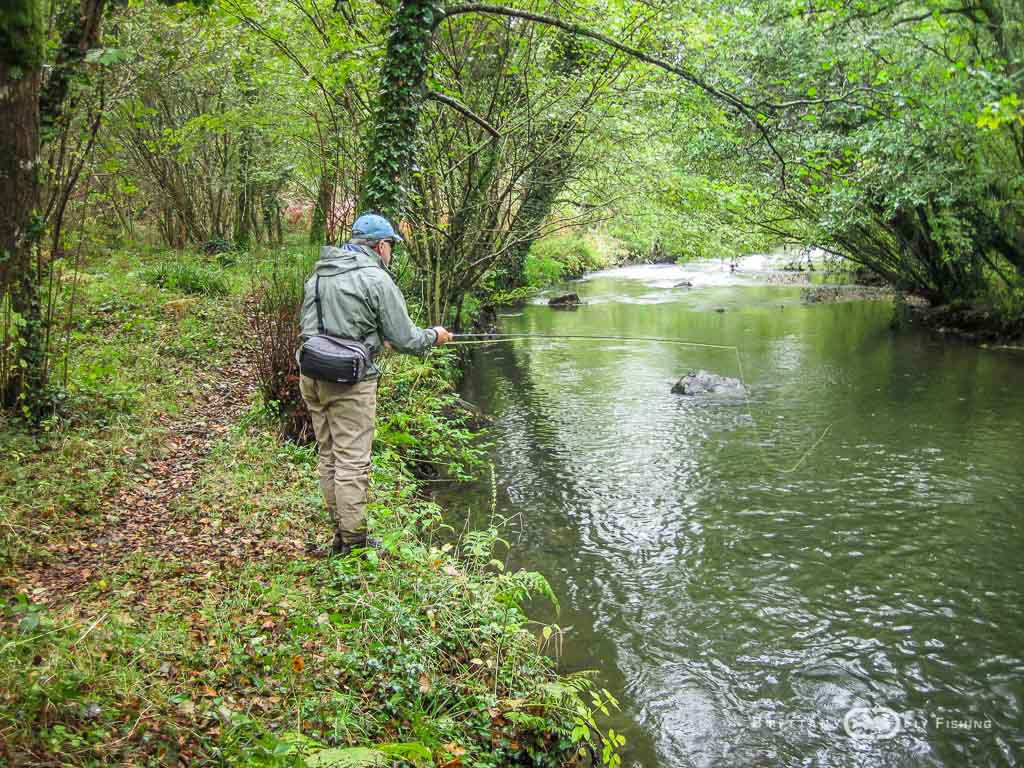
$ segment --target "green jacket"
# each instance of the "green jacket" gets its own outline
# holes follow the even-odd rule
[[[383,348],[383,341],[387,339],[397,351],[412,354],[423,354],[436,344],[438,334],[432,329],[420,329],[410,319],[405,301],[390,272],[376,253],[367,247],[348,243],[341,247],[323,246],[312,276],[305,282],[303,303],[300,312],[300,332],[303,340],[319,333],[315,297],[317,277],[325,331],[328,335],[362,341],[375,357]],[[378,369],[372,364],[368,376],[378,375]]]

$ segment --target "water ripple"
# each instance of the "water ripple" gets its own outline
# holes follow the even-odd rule
[[[711,344],[739,344],[752,402],[720,403],[671,396],[669,388],[678,375],[699,367],[735,376],[735,355],[708,350],[622,343],[573,345],[550,340],[482,352],[467,378],[465,395],[493,417],[493,455],[499,487],[499,514],[515,516],[516,557],[547,574],[562,602],[561,625],[574,627],[563,663],[568,668],[600,668],[608,686],[622,693],[627,713],[618,724],[630,737],[628,760],[644,766],[910,766],[1015,765],[1024,751],[1021,725],[1024,670],[1024,522],[1021,517],[1024,404],[1016,392],[1024,364],[1006,356],[889,331],[887,310],[878,303],[804,307],[786,304],[794,289],[749,287],[749,277],[724,276],[718,264],[599,273],[574,286],[587,303],[576,313],[555,313],[538,305],[504,321],[509,331],[673,336]],[[865,744],[847,737],[841,719],[852,707],[888,706],[903,716],[905,730],[889,742]],[[780,472],[796,462],[829,424],[828,436],[795,473]],[[459,491],[468,498],[488,499],[489,486]],[[967,729],[948,724],[979,719],[989,725]],[[698,288],[673,289],[684,278]]]

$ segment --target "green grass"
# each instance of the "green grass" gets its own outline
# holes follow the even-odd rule
[[[85,271],[80,283],[76,312],[71,327],[61,329],[60,338],[69,340],[66,355],[58,355],[56,379],[61,383],[61,401],[37,431],[11,421],[0,430],[0,472],[0,565],[26,555],[38,541],[67,537],[97,515],[102,494],[128,479],[143,462],[161,453],[166,418],[178,415],[198,390],[199,378],[208,367],[221,365],[243,341],[242,296],[198,297],[180,311],[168,311],[167,304],[181,299],[182,295],[154,287],[139,277],[145,268],[137,255],[122,250]],[[66,356],[67,386],[62,385]],[[60,306],[57,317],[65,317],[65,308]]]
[[[145,465],[166,453],[167,421],[188,413],[202,376],[228,365],[244,337],[243,294],[251,285],[251,263],[226,268],[227,295],[199,295],[178,312],[184,289],[160,288],[141,278],[152,259],[123,250],[93,264],[82,281],[82,309],[73,325],[66,405],[34,432],[13,421],[0,430],[0,521],[6,589],[0,612],[0,744],[16,765],[241,765],[292,766],[386,764],[491,766],[572,764],[585,741],[610,747],[607,763],[615,765],[617,736],[599,731],[597,717],[615,703],[607,693],[590,692],[585,677],[562,678],[541,650],[555,633],[530,622],[519,607],[528,595],[554,597],[539,574],[505,571],[505,547],[495,526],[457,538],[444,524],[442,511],[423,496],[412,470],[438,466],[454,476],[467,475],[479,460],[470,432],[451,416],[455,362],[451,355],[387,359],[379,397],[379,440],[375,448],[368,515],[384,549],[340,560],[290,555],[308,542],[327,542],[329,525],[316,481],[314,449],[280,442],[271,410],[256,401],[213,442],[194,483],[173,502],[176,515],[223,536],[225,556],[199,560],[171,552],[142,552],[106,567],[74,601],[54,610],[35,603],[20,587],[18,571],[45,546],[62,541],[90,541],[112,491],[138,483]],[[240,557],[229,556],[239,532],[257,544]]]
[[[194,261],[178,260],[162,262],[146,270],[143,274],[143,279],[148,283],[159,288],[191,295],[222,296],[228,294],[230,289],[222,269]]]

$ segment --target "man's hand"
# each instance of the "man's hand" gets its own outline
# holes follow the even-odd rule
[[[436,345],[439,346],[443,345],[451,341],[454,335],[442,326],[437,326],[433,329],[437,335],[437,340]]]

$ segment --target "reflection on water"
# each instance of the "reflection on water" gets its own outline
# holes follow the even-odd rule
[[[1020,701],[1024,692],[1024,537],[1022,531],[1024,402],[1019,394],[1024,358],[890,330],[891,306],[884,302],[802,306],[797,288],[762,285],[715,265],[639,268],[595,275],[572,286],[586,303],[576,312],[557,312],[536,304],[502,320],[506,332],[660,336],[739,347],[752,402],[709,402],[670,395],[671,383],[693,368],[738,375],[734,351],[647,343],[534,340],[477,349],[463,394],[490,416],[500,515],[514,515],[514,560],[546,573],[562,603],[561,626],[572,626],[562,663],[568,669],[600,669],[605,685],[622,694],[629,763],[647,766],[809,765],[865,766],[1014,764],[1023,748]],[[889,740],[851,739],[843,730],[843,717],[855,707],[889,707],[902,717],[902,731]],[[453,509],[485,508],[489,487],[454,487],[446,501]],[[828,426],[828,433],[797,471],[786,474]],[[532,606],[533,614],[552,620],[543,606]],[[687,278],[698,288],[671,287]]]

